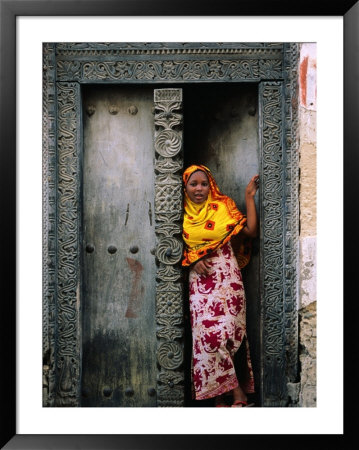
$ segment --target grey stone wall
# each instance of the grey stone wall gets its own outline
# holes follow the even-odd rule
[[[299,399],[299,406],[304,407],[311,407],[316,406],[316,317],[316,302],[313,302],[299,311],[299,334],[300,344],[299,349],[300,371],[301,377]]]

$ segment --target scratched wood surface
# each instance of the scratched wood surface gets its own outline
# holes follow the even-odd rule
[[[153,208],[154,188],[153,155],[153,89],[145,87],[101,86],[87,86],[83,91],[84,154],[83,163],[83,298],[82,322],[83,330],[82,406],[108,407],[125,406],[156,406],[156,366],[155,297],[155,258],[153,252],[155,241]]]

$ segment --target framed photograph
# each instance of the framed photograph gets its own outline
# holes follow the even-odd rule
[[[1,152],[7,220],[3,222],[7,256],[14,254],[13,263],[4,265],[4,283],[7,287],[4,334],[5,391],[7,418],[1,443],[6,448],[127,448],[210,447],[225,442],[233,446],[239,438],[249,444],[268,440],[280,446],[295,438],[304,443],[328,439],[328,446],[344,443],[343,400],[343,292],[355,278],[352,269],[341,272],[347,241],[329,249],[325,242],[332,239],[333,225],[339,237],[351,235],[350,245],[356,244],[352,219],[341,222],[344,209],[351,218],[352,188],[357,159],[354,151],[357,134],[357,51],[358,6],[354,0],[321,12],[321,6],[276,5],[269,12],[266,5],[237,5],[171,4],[171,12],[165,2],[88,2],[86,11],[81,3],[2,1],[1,8]],[[261,174],[259,189],[255,202],[259,218],[259,237],[252,242],[251,263],[241,271],[247,291],[247,328],[254,370],[255,389],[247,391],[255,407],[246,412],[212,408],[214,396],[199,403],[193,400],[188,322],[186,282],[180,274],[182,251],[182,171],[199,160],[208,167],[243,211],[246,179],[251,171]],[[329,369],[339,384],[335,413],[331,409]],[[329,259],[336,260],[336,279],[330,276]],[[138,193],[136,177],[148,186]],[[247,147],[257,148],[250,159]],[[332,343],[333,322],[338,333]],[[125,304],[120,298],[126,284]],[[207,427],[214,420],[219,428]]]

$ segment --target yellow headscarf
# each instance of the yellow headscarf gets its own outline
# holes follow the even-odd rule
[[[199,170],[203,172],[207,175],[209,182],[209,194],[206,201],[200,204],[192,202],[185,191],[183,228],[183,237],[185,245],[184,256],[182,262],[182,266],[188,266],[225,244],[235,235],[239,233],[245,225],[247,220],[246,215],[242,214],[237,208],[234,201],[229,197],[221,193],[209,169],[203,165],[192,165],[187,168],[183,174],[184,187],[193,173]],[[241,268],[249,262],[250,250],[249,244],[250,240],[246,239],[239,244],[239,248],[236,256]]]

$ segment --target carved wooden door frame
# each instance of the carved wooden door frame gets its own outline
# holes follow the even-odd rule
[[[262,406],[288,406],[288,383],[296,382],[298,367],[297,328],[299,211],[298,206],[298,115],[297,101],[298,57],[299,46],[295,43],[66,43],[45,43],[43,47],[43,306],[44,406],[81,406],[81,275],[82,243],[81,239],[82,157],[83,146],[81,86],[85,84],[152,84],[154,88],[165,85],[173,89],[167,100],[159,93],[155,99],[157,127],[161,128],[161,109],[164,118],[175,117],[181,104],[176,87],[188,83],[258,83],[260,163],[260,221],[261,337],[261,390]],[[167,166],[161,159],[157,132],[155,207],[157,244],[157,257],[160,263],[157,275],[157,281],[158,369],[157,406],[184,406],[182,324],[182,290],[178,255],[181,249],[178,207],[182,200],[180,159],[167,154]],[[164,300],[171,307],[161,313]],[[164,292],[170,293],[171,299],[162,299]],[[168,130],[176,128],[167,122]],[[164,220],[163,207],[167,208]],[[172,110],[165,112],[166,105]]]

